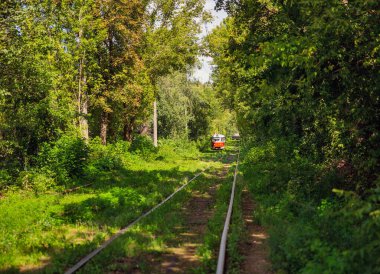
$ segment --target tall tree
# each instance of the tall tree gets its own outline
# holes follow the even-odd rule
[[[144,66],[139,51],[140,46],[142,39],[142,32],[144,24],[144,3],[138,0],[130,1],[110,1],[103,1],[99,8],[99,15],[102,21],[102,28],[106,34],[103,40],[97,44],[97,55],[101,84],[94,94],[94,106],[100,109],[100,136],[104,145],[106,142],[109,123],[113,116],[123,116],[124,126],[123,134],[124,139],[131,139],[131,128],[128,124],[134,119],[134,107],[138,108],[142,103],[144,95],[140,86],[147,84],[144,80]],[[117,114],[118,108],[122,110]]]
[[[226,88],[228,97],[234,99],[234,105],[238,113],[240,129],[245,137],[254,138],[254,143],[245,160],[248,166],[246,173],[255,174],[252,184],[256,193],[261,193],[270,205],[262,205],[271,216],[273,205],[283,205],[273,217],[272,226],[282,228],[273,232],[277,239],[272,246],[274,262],[281,271],[292,273],[333,272],[347,273],[366,272],[376,272],[380,261],[371,259],[379,256],[379,249],[372,244],[379,239],[379,209],[380,133],[380,81],[379,72],[380,2],[375,0],[333,0],[329,1],[317,0],[290,1],[280,0],[232,0],[219,2],[228,10],[231,17],[223,29],[217,31],[229,39],[227,46],[214,44],[213,49],[217,67],[216,79],[219,88]],[[218,42],[216,33],[209,42]],[[276,222],[286,216],[286,221]]]
[[[46,2],[42,1],[2,1],[1,26],[0,56],[2,65],[0,69],[0,87],[2,122],[0,126],[3,138],[8,144],[13,143],[17,155],[13,155],[27,169],[29,155],[37,152],[40,142],[53,140],[66,125],[67,117],[63,114],[69,106],[65,100],[56,100],[57,95],[54,91],[56,85],[55,76],[60,75],[55,65],[55,58],[59,48],[56,37],[56,33],[61,31],[54,22],[54,16]],[[60,94],[65,98],[65,94]]]
[[[151,0],[147,8],[149,19],[145,35],[145,44],[143,57],[152,83],[155,88],[155,97],[157,97],[157,82],[159,77],[167,75],[172,71],[185,71],[195,64],[200,48],[198,42],[198,36],[200,32],[200,26],[205,20],[209,20],[209,16],[204,10],[204,1],[188,0],[172,0],[168,1],[158,0]],[[154,145],[157,146],[157,118],[156,99],[154,105]]]
[[[210,38],[210,43],[214,43],[213,49],[216,62],[218,66],[216,75],[219,87],[227,89],[229,98],[233,98],[238,112],[242,130],[263,140],[280,137],[285,137],[296,141],[303,153],[318,162],[329,164],[341,161],[349,163],[352,169],[351,178],[345,178],[345,188],[364,193],[375,184],[379,162],[376,156],[379,149],[377,142],[380,120],[378,87],[380,86],[378,74],[379,50],[377,46],[380,29],[374,22],[379,20],[379,2],[374,0],[362,1],[267,1],[243,0],[241,1],[219,1],[229,12],[232,18]],[[223,37],[228,38],[228,48],[218,44],[217,33],[224,33]]]
[[[55,12],[60,12],[56,22],[62,29],[61,43],[65,51],[60,54],[61,58],[57,65],[62,72],[62,81],[68,81],[64,88],[70,91],[76,107],[76,122],[82,137],[87,140],[89,137],[89,132],[88,117],[89,113],[90,97],[102,85],[102,80],[99,74],[100,67],[97,63],[96,55],[98,50],[97,46],[104,38],[106,34],[103,27],[104,25],[100,14],[101,2],[93,0],[86,1],[82,0],[70,0],[61,2],[54,7]]]

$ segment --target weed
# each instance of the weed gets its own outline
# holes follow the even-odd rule
[[[37,169],[29,171],[20,177],[33,187],[9,191],[0,200],[0,271],[11,271],[23,268],[32,271],[41,271],[50,273],[62,272],[121,227],[125,226],[171,193],[183,183],[183,179],[190,178],[197,172],[206,167],[218,165],[207,160],[216,154],[200,154],[193,144],[187,144],[188,149],[163,142],[164,151],[152,152],[152,159],[130,151],[130,143],[120,142],[102,147],[97,140],[90,142],[85,150],[88,156],[83,158],[75,156],[68,149],[78,145],[82,149],[82,142],[67,138],[45,149],[43,155],[61,157],[66,164],[61,167],[52,159],[41,163],[41,170],[55,170],[51,178],[45,173],[39,174]],[[92,183],[91,185],[62,195],[62,186],[57,188],[49,178],[65,181],[68,186]],[[143,248],[155,250],[162,245],[162,241],[157,239]],[[60,168],[65,168],[61,179],[54,177],[55,172],[59,172]],[[151,160],[159,155],[163,156],[164,160]],[[87,172],[79,179],[75,177],[81,172]]]

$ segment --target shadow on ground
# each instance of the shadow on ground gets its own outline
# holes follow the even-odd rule
[[[92,237],[90,240],[78,243],[63,243],[62,247],[40,246],[30,246],[28,250],[24,250],[25,254],[38,251],[47,254],[49,258],[38,267],[2,269],[0,273],[62,273],[104,240],[106,234],[110,232],[110,228],[117,228],[125,226],[173,192],[180,185],[179,181],[185,178],[190,179],[198,172],[183,172],[178,167],[167,170],[136,171],[124,169],[107,172],[99,175],[94,184],[69,195],[79,195],[85,193],[91,193],[95,195],[79,202],[69,202],[64,204],[64,211],[57,213],[53,213],[55,218],[63,225],[84,224],[90,224],[105,232],[101,235]],[[160,245],[159,241],[166,241],[175,238],[171,236],[181,235],[184,221],[179,218],[174,218],[173,223],[175,229],[169,233],[158,228],[167,221],[153,217],[153,222],[149,226],[147,236],[145,233],[129,232],[122,239],[129,238],[138,246],[145,246]],[[220,153],[211,152],[206,156],[214,161]],[[149,233],[158,232],[159,239],[152,237]],[[189,234],[189,241],[199,236]],[[223,156],[219,161],[224,161]],[[122,252],[127,252],[122,247]]]

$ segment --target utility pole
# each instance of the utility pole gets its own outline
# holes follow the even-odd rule
[[[157,138],[158,140],[157,133],[157,104],[156,97],[153,103],[153,112],[154,110],[153,117],[153,141],[154,147],[157,147],[158,145]]]

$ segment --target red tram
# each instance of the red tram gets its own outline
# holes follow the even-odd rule
[[[224,135],[220,134],[214,134],[211,139],[211,148],[215,150],[218,149],[224,149],[225,147],[225,141],[226,139]]]

